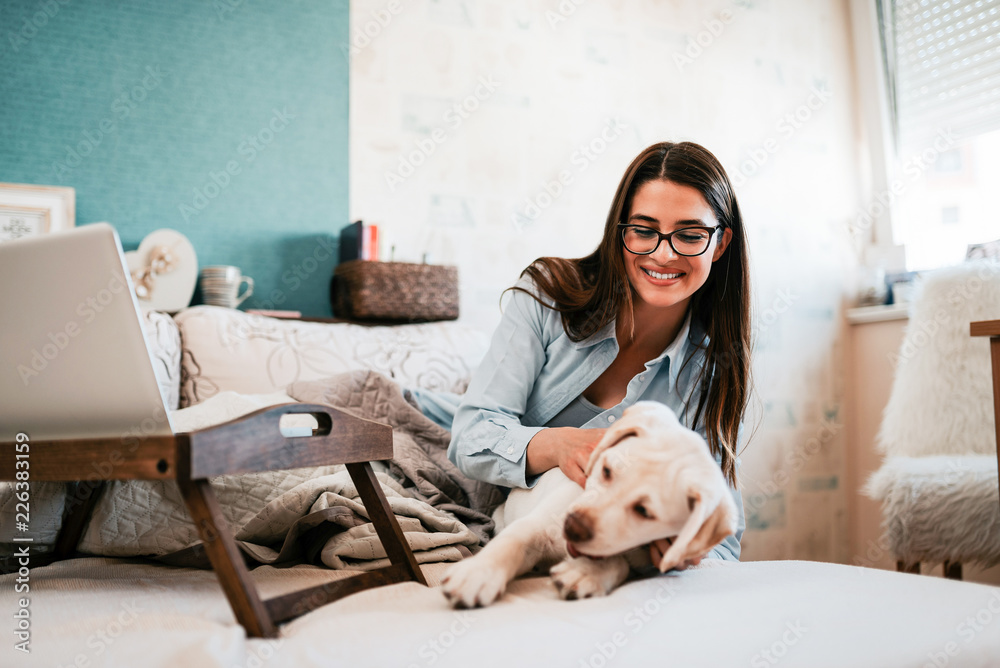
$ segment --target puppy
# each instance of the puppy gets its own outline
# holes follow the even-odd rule
[[[660,538],[674,538],[657,567],[662,573],[691,559],[699,559],[737,529],[737,509],[730,490],[704,439],[681,424],[671,409],[656,402],[639,402],[626,410],[621,419],[608,429],[589,457],[585,490],[569,479],[557,468],[546,472],[532,490],[514,489],[495,513],[498,535],[479,553],[454,565],[443,580],[443,593],[456,608],[486,606],[502,595],[509,581],[535,568],[549,568],[561,597],[571,599],[607,594],[626,579],[630,567],[649,562],[648,550],[640,547]]]

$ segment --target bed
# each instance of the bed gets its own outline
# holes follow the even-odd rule
[[[548,576],[521,577],[495,606],[474,610],[452,610],[437,587],[450,562],[468,555],[487,526],[475,512],[464,515],[432,488],[394,489],[392,465],[379,469],[384,488],[413,508],[411,544],[426,541],[425,549],[414,548],[428,587],[410,581],[369,590],[338,600],[283,625],[276,639],[250,639],[236,620],[213,572],[185,562],[196,534],[165,492],[143,506],[120,488],[104,495],[80,546],[104,556],[65,560],[21,574],[0,575],[0,607],[10,629],[0,651],[0,666],[426,666],[562,665],[576,667],[663,665],[692,666],[1000,666],[1000,588],[844,565],[794,561],[735,563],[707,560],[694,569],[627,583],[606,598],[560,601]],[[356,379],[388,378],[402,385],[459,391],[486,343],[452,323],[386,328],[278,322],[212,307],[197,307],[172,318],[154,316],[149,323],[150,340],[158,341],[164,394],[175,396],[195,416],[212,401],[228,403],[228,418],[249,408],[229,401],[230,393],[262,393],[320,388],[320,395],[294,397],[306,401],[336,402],[320,381],[343,372]],[[282,549],[247,530],[243,546],[263,563],[250,573],[266,598],[341,578],[379,565],[377,549],[365,559],[361,537],[327,559],[290,566],[276,555]],[[255,528],[265,539],[276,530],[267,509],[234,503],[227,512],[238,529]],[[257,501],[287,509],[282,493],[299,499],[302,484],[315,484],[317,475],[250,486],[270,491]],[[17,629],[26,629],[29,653],[19,651]],[[408,467],[404,460],[398,468],[428,471],[425,461]],[[478,490],[465,488],[449,493],[474,498]],[[445,526],[444,517],[462,518],[458,525]],[[366,389],[348,396],[380,396]],[[52,537],[56,527],[38,525]],[[296,513],[314,509],[307,502]]]
[[[364,591],[328,605],[283,626],[278,639],[246,639],[211,572],[131,560],[88,558],[60,562],[31,573],[31,654],[16,652],[10,633],[0,652],[0,666],[222,666],[373,666],[569,666],[791,666],[875,668],[930,666],[1000,666],[1000,589],[938,578],[840,565],[798,561],[730,563],[713,560],[683,572],[627,583],[606,598],[562,602],[547,576],[514,580],[507,594],[491,608],[453,611],[436,586],[447,564],[428,564],[422,568],[431,587],[405,583]],[[275,595],[341,576],[346,572],[303,566],[284,569],[262,566],[251,573],[265,595]],[[11,611],[14,574],[0,578],[4,610]]]

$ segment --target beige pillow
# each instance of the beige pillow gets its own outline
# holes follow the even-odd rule
[[[461,393],[465,391],[473,369],[479,364],[488,347],[488,338],[484,333],[455,321],[391,326],[368,326],[340,323],[314,323],[265,317],[213,306],[197,306],[183,311],[173,317],[181,332],[182,349],[181,407],[190,406],[226,390],[247,394],[259,394],[282,390],[291,382],[316,380],[351,370],[370,369],[384,374],[403,386]]]

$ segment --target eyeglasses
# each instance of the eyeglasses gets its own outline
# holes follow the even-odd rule
[[[675,253],[682,256],[699,256],[708,250],[712,237],[721,226],[706,227],[702,226],[683,228],[665,234],[648,227],[623,223],[618,225],[622,230],[622,236],[625,247],[630,253],[641,255],[648,255],[656,251],[662,240],[666,240]]]

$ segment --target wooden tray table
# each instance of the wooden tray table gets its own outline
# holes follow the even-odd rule
[[[164,436],[151,436],[130,444],[118,437],[29,442],[29,479],[33,482],[46,481],[83,482],[82,494],[75,495],[59,532],[53,552],[47,555],[32,555],[33,567],[73,556],[105,480],[176,480],[214,570],[238,621],[251,637],[275,637],[278,625],[352,593],[387,584],[410,581],[427,584],[368,462],[393,458],[392,428],[324,405],[294,403],[265,408],[223,424],[193,432]],[[259,595],[208,480],[214,476],[326,465],[345,463],[392,565],[265,600]],[[312,414],[319,424],[311,436],[284,437],[278,427],[282,415]],[[17,442],[0,442],[0,481],[16,481]]]

